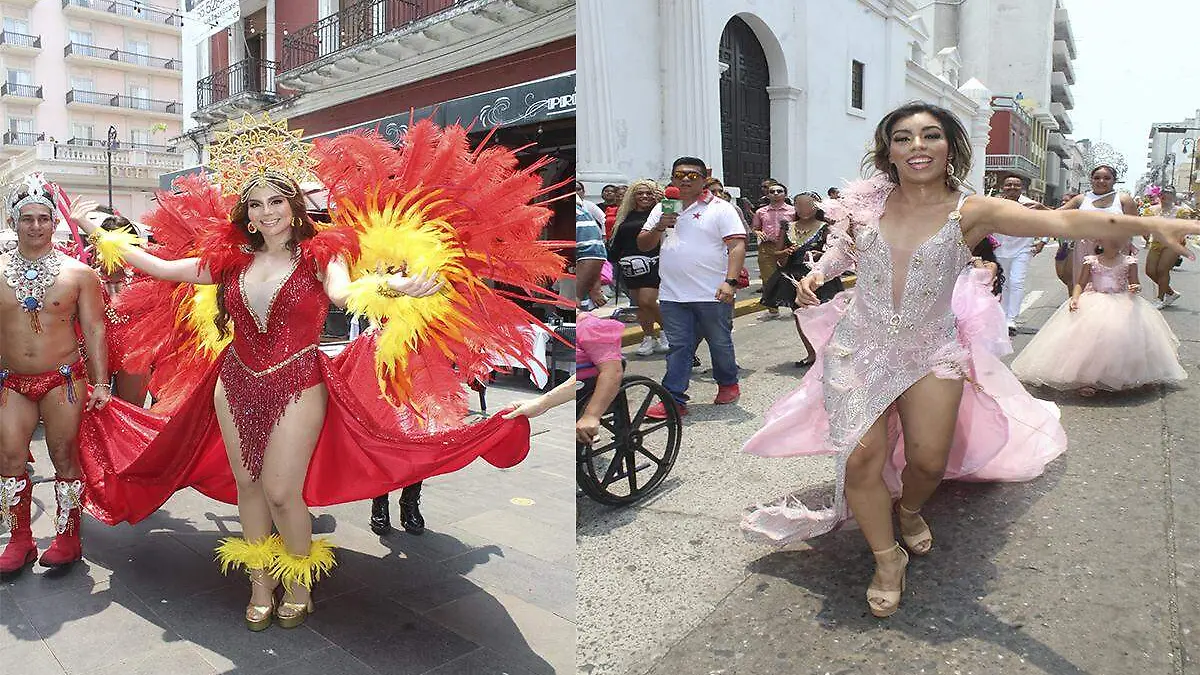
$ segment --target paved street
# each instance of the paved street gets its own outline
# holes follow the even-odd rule
[[[84,528],[85,561],[60,578],[51,578],[40,568],[0,585],[0,671],[6,675],[183,675],[215,673],[501,675],[571,673],[575,654],[575,565],[570,448],[573,409],[563,406],[533,421],[533,447],[529,458],[515,469],[500,471],[480,461],[455,474],[429,480],[421,503],[428,530],[420,537],[398,531],[380,538],[368,529],[369,501],[315,511],[314,529],[337,545],[338,567],[315,591],[316,612],[302,628],[251,633],[242,624],[249,586],[243,573],[222,577],[212,559],[216,540],[238,530],[235,507],[214,502],[191,490],[178,493],[158,513],[136,526],[106,527],[87,517]],[[51,483],[36,485],[34,532],[42,549],[51,541],[54,501]],[[488,390],[488,409],[537,394],[526,384],[509,378]],[[52,472],[43,444],[34,447],[39,481]],[[398,508],[393,501],[392,523],[398,527]]]
[[[900,613],[883,622],[870,617],[863,598],[873,564],[858,531],[843,531],[778,551],[743,541],[737,526],[746,506],[793,489],[832,480],[831,459],[761,459],[738,452],[771,403],[795,385],[801,373],[791,363],[804,357],[790,320],[761,322],[756,314],[736,319],[734,335],[743,372],[741,403],[733,406],[710,406],[716,387],[707,371],[694,377],[680,458],[659,493],[632,509],[610,509],[578,498],[579,610],[579,672],[592,675],[657,674],[961,673],[1164,674],[1200,673],[1193,656],[1200,648],[1200,465],[1196,424],[1200,351],[1200,264],[1188,262],[1174,277],[1183,299],[1164,313],[1183,343],[1180,355],[1192,378],[1183,388],[1091,398],[1041,391],[1060,405],[1071,448],[1040,479],[1024,484],[945,484],[925,510],[936,539],[934,554],[912,562]],[[1033,259],[1024,328],[1032,333],[1066,297],[1053,275],[1050,250]],[[662,356],[641,359],[627,350],[631,372],[658,378],[663,372]],[[1018,351],[1030,340],[1024,333],[1013,340]]]

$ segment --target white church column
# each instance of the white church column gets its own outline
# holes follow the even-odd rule
[[[789,187],[793,194],[803,189],[817,189],[807,184],[805,135],[802,117],[802,89],[789,86],[768,86],[767,91],[770,102],[770,117],[771,131],[770,135],[771,175]]]
[[[991,92],[977,78],[972,78],[958,90],[972,100],[978,107],[969,120],[965,120],[970,135],[973,159],[973,164],[967,180],[972,187],[980,193],[984,193],[985,159],[990,130],[990,119],[992,115],[991,102]]]
[[[722,175],[719,82],[720,75],[716,40],[709,44],[705,39],[711,32],[706,25],[706,2],[694,0],[661,0],[662,42],[662,62],[664,66],[663,107],[663,158],[666,171],[671,161],[680,156],[695,156],[704,160],[717,176]]]
[[[577,83],[576,87],[577,107],[576,119],[577,137],[577,179],[588,185],[588,193],[598,192],[598,185],[593,188],[592,184],[625,183],[630,182],[618,169],[612,116],[610,106],[612,100],[605,48],[607,31],[602,16],[601,0],[580,0],[577,5]]]

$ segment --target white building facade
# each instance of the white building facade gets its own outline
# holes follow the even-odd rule
[[[178,0],[103,0],[6,0],[0,4],[4,28],[0,35],[0,118],[5,126],[0,141],[0,183],[14,182],[27,173],[38,172],[61,185],[72,197],[81,194],[111,205],[134,220],[150,209],[160,175],[183,167],[183,158],[173,139],[180,134],[183,117],[181,106],[182,59],[181,50],[182,19]]]
[[[1188,199],[1194,199],[1197,188],[1196,183],[1200,182],[1200,159],[1196,155],[1196,144],[1200,139],[1200,110],[1196,110],[1196,115],[1177,122],[1156,122],[1151,127],[1148,145],[1149,159],[1149,170],[1142,180],[1142,184],[1173,185],[1179,193],[1188,195]]]
[[[627,0],[617,13],[600,0],[579,0],[578,107],[579,178],[593,195],[604,184],[667,176],[674,157],[701,157],[726,184],[755,199],[761,178],[774,177],[795,192],[807,189],[821,191],[861,176],[860,165],[878,121],[891,109],[915,98],[937,103],[955,112],[969,129],[977,156],[982,158],[988,135],[988,90],[980,82],[952,83],[928,57],[930,36],[908,0],[843,0],[783,2],[764,0]],[[980,159],[972,184],[979,185],[983,176]]]

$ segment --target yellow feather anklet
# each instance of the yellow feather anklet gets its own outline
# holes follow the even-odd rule
[[[252,542],[243,538],[233,537],[221,540],[216,550],[216,559],[220,566],[223,574],[227,574],[232,569],[243,567],[246,571],[271,568],[277,559],[284,551],[283,543],[279,536],[274,534],[257,541]]]
[[[313,583],[329,573],[336,563],[333,551],[334,547],[325,539],[316,539],[311,542],[310,553],[304,556],[295,556],[282,550],[272,563],[270,573],[277,579],[284,583],[285,587],[300,585],[311,590]]]

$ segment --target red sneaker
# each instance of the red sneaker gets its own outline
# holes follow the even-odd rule
[[[740,397],[740,389],[738,384],[724,385],[719,386],[717,394],[713,403],[719,405],[736,403]]]
[[[659,402],[654,404],[647,409],[646,413],[646,417],[657,420],[664,420],[668,418],[668,414],[664,403]],[[687,415],[688,411],[686,406],[681,404],[676,403],[675,406],[679,416],[682,417]]]

